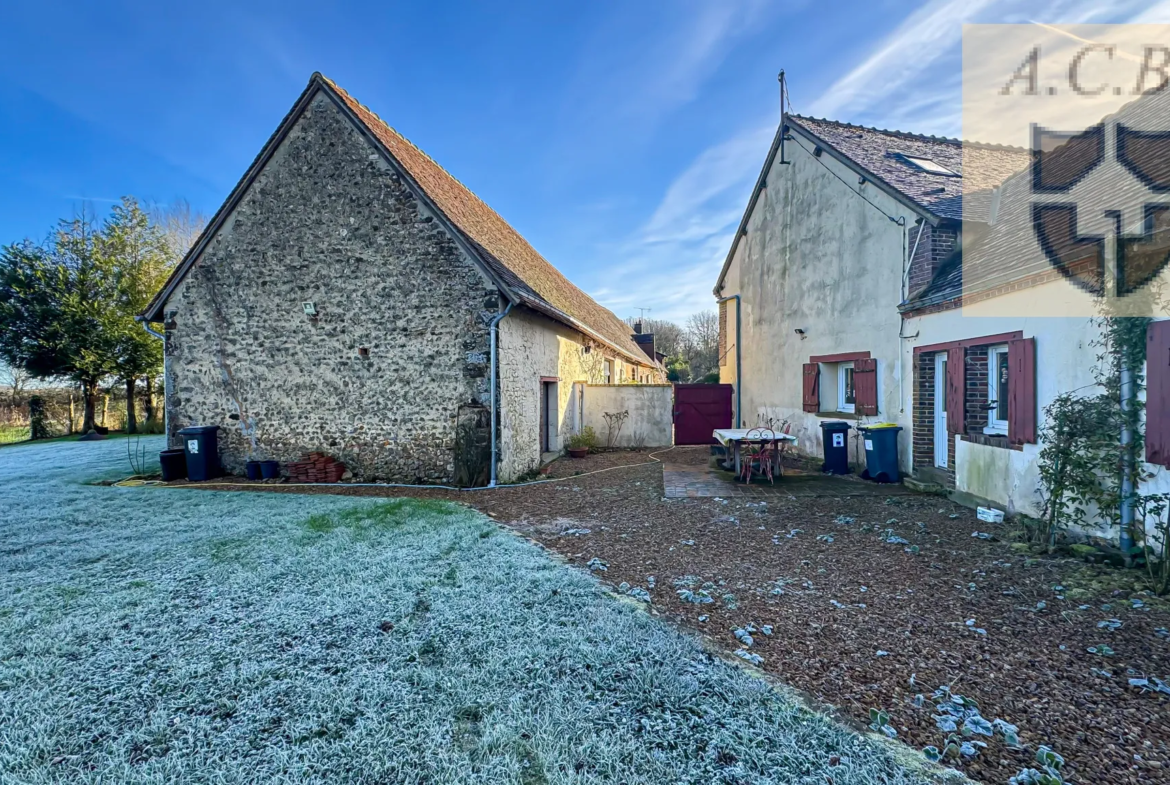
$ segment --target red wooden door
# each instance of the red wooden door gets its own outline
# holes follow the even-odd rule
[[[717,444],[711,433],[716,429],[733,427],[733,386],[720,384],[675,384],[674,389],[674,409],[675,445]]]

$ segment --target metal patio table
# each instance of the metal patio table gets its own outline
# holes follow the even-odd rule
[[[762,446],[770,444],[774,447],[772,451],[773,469],[775,476],[782,476],[782,470],[780,458],[782,452],[781,447],[794,446],[797,441],[796,437],[767,428],[759,428],[741,429],[717,429],[713,431],[714,438],[730,451],[732,467],[737,477],[741,477],[743,446],[750,444],[757,444]]]

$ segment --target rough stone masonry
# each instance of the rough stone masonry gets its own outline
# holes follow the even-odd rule
[[[323,451],[344,461],[358,478],[432,482],[467,481],[486,471],[486,409],[489,399],[489,322],[501,307],[498,290],[417,199],[367,138],[322,93],[306,109],[165,306],[169,439],[177,444],[177,430],[188,425],[218,425],[224,468],[239,473],[248,459],[294,460],[307,451]],[[460,457],[457,444],[475,455]]]

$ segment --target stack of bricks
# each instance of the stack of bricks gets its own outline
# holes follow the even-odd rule
[[[315,452],[307,454],[301,461],[288,464],[289,479],[293,482],[314,483],[338,483],[346,471],[346,465],[322,453]]]

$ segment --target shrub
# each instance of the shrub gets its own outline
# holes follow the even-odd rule
[[[568,441],[568,446],[572,449],[585,449],[592,450],[596,448],[599,442],[598,438],[592,426],[585,426],[581,432],[571,435]]]

